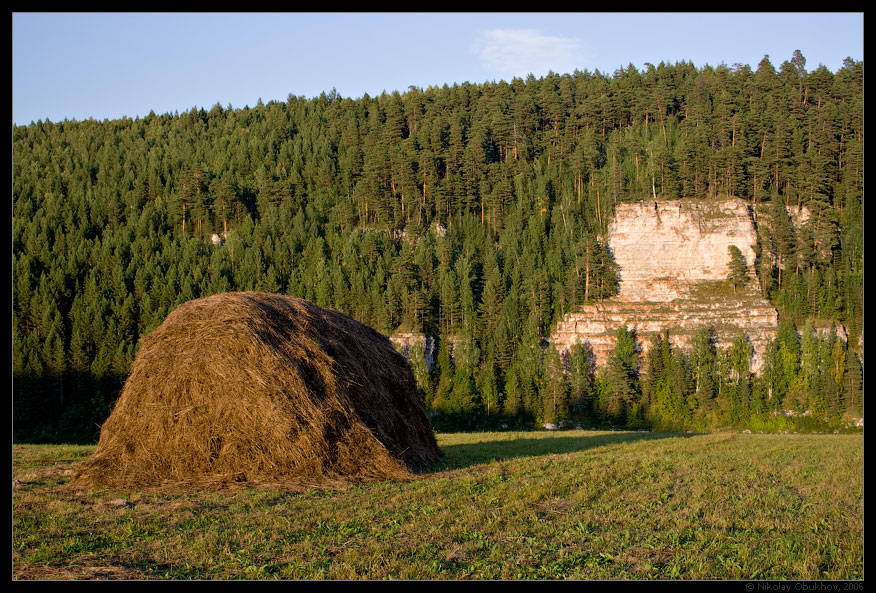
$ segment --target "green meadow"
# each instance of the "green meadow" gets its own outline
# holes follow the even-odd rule
[[[443,461],[414,481],[357,483],[338,488],[294,492],[265,487],[244,487],[223,491],[99,491],[77,496],[64,489],[76,465],[95,451],[93,446],[51,445],[13,445],[13,579],[718,579],[863,579],[863,436],[859,434],[692,434],[571,430],[550,432],[438,433]]]

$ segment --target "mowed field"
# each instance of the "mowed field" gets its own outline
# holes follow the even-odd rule
[[[579,431],[438,434],[444,457],[439,465],[415,481],[363,483],[336,488],[294,492],[273,487],[245,487],[213,492],[103,491],[77,496],[63,490],[75,466],[94,451],[93,446],[13,445],[13,579],[863,579],[863,436],[859,434],[686,434]]]

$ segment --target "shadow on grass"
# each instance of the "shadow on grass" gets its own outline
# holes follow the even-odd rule
[[[692,433],[651,432],[608,432],[595,434],[584,434],[576,436],[560,433],[485,433],[483,440],[476,442],[441,446],[444,456],[441,461],[430,469],[429,473],[454,469],[459,469],[479,464],[511,459],[578,452],[605,446],[671,438],[687,438],[699,435]],[[521,436],[519,435],[538,434],[539,436]]]

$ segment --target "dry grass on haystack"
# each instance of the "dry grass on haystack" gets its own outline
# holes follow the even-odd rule
[[[219,294],[185,303],[169,314],[163,323],[143,340],[115,409],[103,426],[95,455],[80,466],[70,485],[73,489],[90,490],[100,486],[129,486],[144,487],[177,484],[215,486],[236,482],[314,485],[354,480],[405,479],[435,463],[441,456],[408,364],[386,337],[347,316],[289,296],[252,292]]]

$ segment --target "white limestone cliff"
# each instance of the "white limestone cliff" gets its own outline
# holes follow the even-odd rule
[[[744,331],[753,348],[752,371],[759,372],[768,342],[776,335],[777,312],[760,294],[754,270],[755,259],[756,229],[748,205],[739,199],[714,202],[688,200],[650,201],[618,205],[609,232],[609,248],[618,266],[619,294],[598,304],[581,306],[580,311],[568,314],[559,322],[549,340],[560,350],[568,350],[576,341],[589,345],[595,355],[597,366],[604,365],[613,346],[615,333],[620,326],[635,329],[644,355],[657,333],[668,329],[672,344],[685,349],[698,329],[711,326],[716,330],[718,347],[727,348],[740,331]],[[749,283],[734,294],[727,281],[730,257],[727,249],[732,245],[739,247],[749,269]]]

